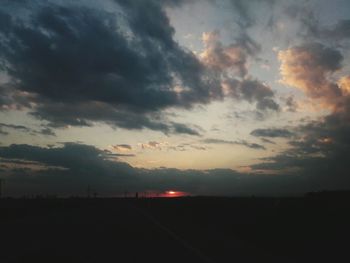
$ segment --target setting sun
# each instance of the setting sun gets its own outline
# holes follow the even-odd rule
[[[159,196],[162,197],[170,197],[168,198],[175,197],[179,197],[188,196],[189,194],[185,192],[172,190],[167,190],[169,191],[162,192],[164,193]]]

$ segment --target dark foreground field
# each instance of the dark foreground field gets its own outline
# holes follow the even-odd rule
[[[46,262],[50,263],[107,262],[279,262],[350,262],[350,233],[349,198],[342,196],[312,196],[303,198],[217,198],[199,197],[171,199],[38,199],[0,199],[0,262]]]

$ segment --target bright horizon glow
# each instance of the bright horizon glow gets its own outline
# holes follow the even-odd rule
[[[187,196],[190,194],[186,192],[171,190],[167,190],[169,191],[166,191],[162,194],[159,196],[162,197],[170,198],[175,197],[180,197]]]

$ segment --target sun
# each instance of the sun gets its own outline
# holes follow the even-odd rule
[[[168,197],[166,198],[180,197],[189,196],[190,194],[186,192],[174,190],[167,190],[163,192],[158,195],[158,197]]]

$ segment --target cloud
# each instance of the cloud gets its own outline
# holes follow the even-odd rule
[[[306,32],[304,38],[311,38],[326,42],[332,43],[336,43],[341,45],[344,40],[348,40],[350,37],[350,19],[340,19],[335,23],[331,25],[323,25],[320,23],[320,19],[314,12],[311,8],[306,9],[300,6],[298,11],[296,9],[295,15],[290,17],[294,18],[292,19],[298,18]]]
[[[261,138],[261,141],[265,143],[273,144],[277,144],[273,141],[265,138]]]
[[[193,149],[203,151],[207,150],[207,148],[203,146],[195,145],[188,145]]]
[[[327,189],[344,189],[350,187],[350,177],[348,177],[350,149],[349,127],[350,115],[349,76],[339,76],[342,72],[343,56],[339,50],[320,43],[305,43],[279,52],[279,59],[281,63],[280,71],[282,76],[282,83],[300,89],[308,96],[310,100],[315,102],[321,107],[328,110],[328,114],[315,120],[304,121],[301,125],[294,127],[292,131],[284,129],[258,129],[251,132],[253,136],[288,138],[289,147],[274,156],[262,158],[260,162],[250,166],[253,170],[268,173],[286,174],[298,176],[303,180],[302,186],[313,191]],[[290,101],[286,101],[286,106],[294,106]]]
[[[320,22],[318,17],[315,12],[315,5],[310,1],[301,2],[289,3],[283,7],[283,14],[287,16],[291,21],[295,21],[299,22],[299,31],[298,35],[302,37],[307,39],[318,34],[319,30],[319,26]]]
[[[222,82],[222,86],[225,93],[230,94],[233,98],[246,100],[251,103],[256,102],[256,106],[258,110],[267,111],[265,110],[280,111],[280,106],[275,102],[274,97],[274,93],[272,89],[267,85],[255,79],[247,78],[241,81],[234,79],[227,79]]]
[[[252,169],[268,172],[276,171],[280,173],[300,176],[304,181],[303,185],[306,186],[313,191],[327,189],[344,189],[350,187],[350,178],[348,175],[350,159],[350,140],[349,136],[350,132],[350,111],[348,107],[347,111],[335,111],[319,120],[306,123],[295,128],[298,131],[289,143],[291,147],[274,156],[262,159],[262,162],[256,164],[251,166]]]
[[[7,70],[11,77],[19,81],[18,89],[36,93],[53,100],[68,101],[95,100],[115,104],[120,104],[147,110],[161,108],[168,103],[172,104],[176,103],[176,96],[170,91],[158,89],[162,86],[169,89],[170,82],[168,68],[168,62],[161,58],[156,50],[145,50],[147,59],[143,59],[141,53],[142,45],[139,50],[130,48],[125,38],[115,25],[118,21],[111,15],[101,10],[94,10],[83,7],[78,8],[52,5],[48,6],[37,6],[36,10],[32,10],[31,21],[25,25],[13,20],[10,26],[13,35],[8,37],[8,42],[17,50],[10,50],[4,44],[2,55],[9,65]],[[161,45],[160,48],[173,42],[171,37],[173,30],[168,24],[160,25],[154,24],[159,27],[159,35],[150,36]],[[131,24],[136,34],[147,34],[148,28],[140,27],[136,28]],[[156,85],[149,94],[143,93],[152,82]],[[155,60],[151,67],[147,62],[153,55]],[[143,95],[148,95],[148,100],[140,100],[136,98]],[[135,23],[135,18],[131,16],[130,23]],[[182,51],[173,46],[174,52]],[[84,47],[83,43],[90,43]],[[157,100],[158,96],[164,100]],[[21,42],[22,46],[15,44]],[[31,68],[27,72],[25,68]]]
[[[211,32],[204,32],[202,36],[202,40],[205,48],[201,54],[199,55],[204,64],[213,69],[213,70],[222,71],[230,70],[237,74],[238,76],[243,77],[247,74],[247,55],[245,49],[241,45],[237,44],[233,44],[225,46],[219,41],[220,35],[219,31],[213,31]]]
[[[108,151],[99,149],[93,146],[74,143],[66,143],[61,146],[51,148],[20,144],[0,147],[0,158],[6,165],[1,166],[0,176],[7,180],[6,189],[8,194],[19,196],[26,194],[49,194],[70,195],[85,194],[86,186],[90,185],[104,196],[120,194],[126,190],[131,191],[161,191],[172,189],[188,192],[192,194],[217,195],[271,195],[303,193],[314,190],[347,188],[350,184],[350,180],[348,175],[349,151],[349,126],[337,122],[338,130],[328,124],[336,120],[325,119],[326,123],[310,123],[300,128],[309,131],[303,142],[307,146],[304,150],[299,146],[273,157],[264,158],[262,163],[250,166],[257,173],[242,173],[229,169],[195,170],[184,170],[169,168],[145,169],[136,168],[118,160],[118,156]],[[279,175],[269,175],[259,174],[258,171],[275,171],[283,173]],[[315,147],[315,143],[318,148],[318,152],[305,150],[309,147]],[[212,143],[227,143],[227,141],[217,140]],[[157,146],[157,142],[152,142],[148,145]],[[332,140],[327,140],[324,136],[328,136]]]
[[[57,127],[76,126],[93,126],[95,122],[104,122],[109,125],[116,126],[127,129],[132,130],[142,129],[146,128],[157,131],[160,131],[166,134],[179,133],[193,135],[199,135],[198,127],[193,127],[190,125],[170,121],[165,114],[161,114],[157,112],[151,113],[140,113],[116,108],[108,104],[99,102],[88,102],[84,103],[69,104],[63,103],[56,103],[46,104],[38,107],[37,111],[29,113],[39,119],[45,120],[49,121],[49,126],[57,128]]]
[[[256,16],[255,11],[264,7],[268,8],[268,11],[272,9],[276,1],[274,0],[253,0],[249,1],[241,0],[230,0],[229,2],[232,6],[233,11],[240,17],[236,21],[236,22],[239,26],[241,30],[246,30],[256,24]]]
[[[4,123],[0,123],[0,128],[5,128],[17,130],[25,132],[29,132],[31,130],[28,127],[21,125],[8,124]]]
[[[32,93],[27,92],[14,89],[10,84],[6,83],[7,84],[1,84],[0,82],[0,111],[22,110],[25,110],[30,109],[34,107],[38,99],[36,95]],[[2,70],[0,65],[0,75]]]
[[[111,148],[117,151],[125,152],[130,151],[132,150],[132,146],[127,144],[119,144],[117,145],[112,145]]]
[[[43,135],[52,136],[56,136],[55,132],[51,129],[46,127],[47,128],[43,128],[39,131],[37,132]]]
[[[201,135],[199,131],[197,130],[202,130],[199,126],[195,126],[195,128],[193,128],[187,125],[182,123],[178,123],[172,122],[173,128],[174,128],[174,132],[181,134],[186,134],[190,135],[199,136]]]
[[[251,143],[244,140],[234,141],[225,140],[212,138],[210,138],[202,140],[203,143],[210,144],[221,144],[236,145],[240,145],[253,149],[262,150],[266,150],[266,148],[262,145],[254,143]]]
[[[286,110],[290,112],[296,112],[298,107],[298,104],[295,99],[294,96],[291,95],[286,98],[285,99],[285,103],[287,108]]]
[[[166,142],[148,141],[150,142],[144,143],[139,143],[138,145],[143,149],[153,149],[162,150],[162,148],[167,146],[170,145]]]
[[[293,136],[294,134],[294,133],[286,129],[273,128],[269,128],[267,129],[257,129],[253,130],[250,134],[257,137],[264,137],[279,138],[277,137],[284,138],[289,138]]]
[[[341,91],[337,85],[329,80],[330,75],[340,69],[343,57],[339,51],[325,46],[319,43],[315,43],[311,44],[306,44],[287,49],[279,52],[278,57],[281,62],[280,70],[282,77],[281,83],[300,89],[305,92],[306,95],[314,99],[320,99],[325,104],[332,107],[336,105],[338,100],[342,95]]]
[[[350,79],[348,75],[339,77],[334,74],[342,69],[343,56],[338,50],[330,48],[318,43],[307,44],[291,48],[284,51],[280,51],[279,56],[281,63],[280,69],[282,77],[282,83],[295,87],[304,91],[306,95],[316,102],[318,106],[331,110],[331,114],[326,118],[333,119],[340,119],[345,122],[349,119],[350,113],[350,109],[349,105],[350,99],[349,87]],[[335,79],[338,77],[338,81]]]
[[[147,128],[164,131],[169,130],[198,135],[193,129],[153,118],[165,108],[174,107],[188,108],[197,103],[207,103],[216,98],[213,94],[220,94],[220,86],[215,78],[209,78],[206,74],[207,70],[192,53],[180,47],[173,38],[174,29],[170,24],[162,5],[169,5],[168,1],[150,1],[146,4],[141,1],[134,2],[118,1],[107,11],[100,7],[92,7],[90,1],[81,1],[73,4],[68,1],[62,1],[58,3],[47,2],[23,3],[15,13],[9,4],[1,8],[1,20],[7,25],[0,28],[0,67],[10,78],[6,93],[0,94],[2,107],[14,107],[11,105],[23,105],[14,94],[21,92],[28,95],[22,100],[28,100],[26,107],[32,110],[32,115],[50,122],[50,126],[89,125],[96,120],[125,128],[131,127],[137,129]],[[124,112],[134,116],[139,115],[143,124],[138,125],[130,119],[124,117]],[[110,112],[99,115],[90,113],[95,111],[100,112],[102,107]],[[61,113],[60,109],[69,107],[73,111]],[[26,16],[17,16],[25,9]],[[183,87],[181,91],[174,89],[177,85]],[[82,110],[90,110],[89,115]],[[107,119],[104,115],[108,115],[112,118]]]
[[[7,147],[0,147],[0,155],[2,158],[13,159],[20,159],[42,163],[48,165],[60,166],[71,169],[80,169],[79,166],[84,167],[84,162],[93,161],[97,161],[101,160],[106,156],[104,151],[98,149],[92,146],[85,145],[72,143],[65,143],[63,147],[53,148],[44,148],[36,146],[23,144],[13,144]]]
[[[136,168],[115,159],[110,159],[110,153],[92,146],[73,143],[67,143],[62,146],[48,148],[29,145],[13,145],[0,147],[0,158],[5,158],[7,163],[16,162],[17,168],[4,167],[0,172],[0,176],[6,179],[6,191],[8,195],[22,196],[26,194],[84,195],[88,184],[102,195],[108,196],[121,194],[125,191],[163,191],[171,189],[201,195],[244,195],[259,194],[268,195],[281,193],[280,188],[286,194],[293,191],[293,187],[286,189],[292,179],[291,177],[281,177],[262,175],[245,174],[229,169],[195,170],[182,170],[170,168],[144,169]],[[27,169],[19,169],[19,162],[28,167]],[[45,169],[35,169],[34,165],[40,165]]]
[[[339,79],[338,84],[344,95],[348,96],[349,94],[350,96],[350,76],[344,76]]]
[[[343,20],[339,20],[337,23],[330,27],[322,30],[321,35],[324,37],[329,38],[335,41],[339,41],[350,38],[350,20],[348,19],[341,19]]]
[[[97,6],[90,1],[81,1],[74,3],[65,0],[57,3],[50,1],[23,2],[20,6],[13,2],[7,4],[0,9],[0,19],[3,25],[0,29],[0,68],[9,79],[0,91],[0,106],[2,110],[11,109],[29,110],[32,116],[49,122],[49,127],[90,126],[98,122],[127,129],[149,129],[168,133],[179,133],[197,136],[201,134],[199,129],[190,125],[172,122],[164,113],[164,109],[173,108],[182,108],[189,109],[197,104],[205,104],[222,98],[226,95],[222,83],[223,78],[232,80],[232,76],[227,75],[229,71],[241,79],[240,98],[256,103],[257,110],[279,110],[270,88],[249,76],[247,67],[248,59],[255,57],[261,47],[243,30],[235,39],[234,43],[226,46],[219,42],[217,31],[204,33],[203,38],[206,48],[203,52],[200,59],[191,52],[181,47],[174,39],[175,30],[170,23],[164,8],[176,8],[189,1],[168,1],[130,2],[119,0],[109,2],[108,9],[103,5]],[[252,10],[244,2],[231,2],[243,10]]]
[[[221,84],[222,94],[219,96],[226,95],[238,99],[245,100],[251,103],[256,102],[256,106],[258,110],[265,111],[267,110],[278,111],[280,106],[274,101],[274,93],[270,87],[256,79],[252,78],[248,73],[248,62],[249,58],[254,57],[259,51],[259,46],[252,41],[248,36],[242,36],[237,38],[234,43],[226,46],[221,43],[220,38],[220,32],[217,30],[210,32],[203,32],[202,39],[204,45],[204,49],[199,55],[201,61],[221,78]]]
[[[32,129],[22,125],[8,124],[4,123],[0,123],[0,134],[7,135],[10,133],[6,131],[3,131],[3,129],[20,131],[21,132],[29,133],[33,135],[37,135],[39,134],[49,136],[56,136],[56,135],[52,129],[46,127],[39,130]]]
[[[150,142],[142,143],[138,143],[138,146],[142,148],[143,149],[158,150],[177,151],[183,151],[194,150],[192,149],[203,151],[208,149],[202,145],[198,145],[192,142],[181,143],[177,144],[170,143],[166,141],[148,141]]]

